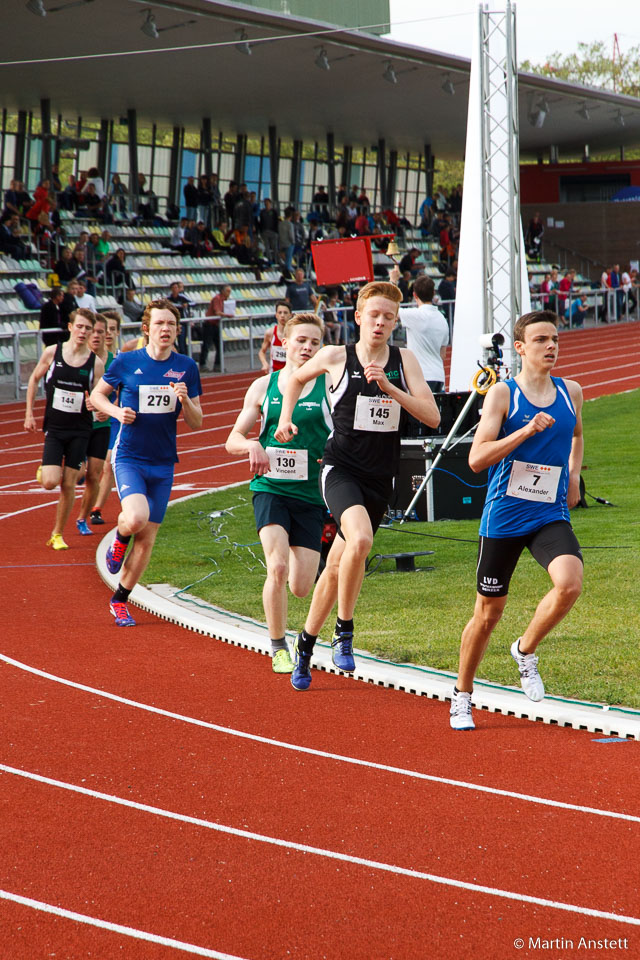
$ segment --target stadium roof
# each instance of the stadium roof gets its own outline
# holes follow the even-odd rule
[[[140,120],[199,128],[203,117],[211,118],[212,128],[261,136],[272,123],[282,137],[323,141],[329,130],[337,142],[368,147],[383,136],[389,149],[420,151],[428,142],[437,157],[460,158],[464,155],[470,60],[304,19],[298,19],[220,0],[75,0],[67,10],[65,0],[43,0],[51,10],[46,17],[34,16],[23,0],[14,0],[12,15],[3,22],[3,53],[0,63],[1,106],[11,109],[37,110],[41,98],[50,98],[52,114],[79,115],[88,118],[118,118],[134,107]],[[640,100],[528,74],[519,75],[520,154],[535,156],[554,144],[562,154],[579,152],[587,142],[592,152],[640,144]],[[156,40],[140,31],[151,10],[158,32]],[[241,53],[242,29],[251,45],[251,56]],[[323,47],[330,70],[316,65]]]

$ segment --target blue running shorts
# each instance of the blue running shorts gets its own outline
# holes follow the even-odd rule
[[[142,461],[135,461],[116,457],[113,468],[118,494],[121,500],[133,494],[142,494],[148,501],[150,514],[148,519],[155,523],[161,523],[165,514],[173,482],[174,463],[160,464],[153,464]]]

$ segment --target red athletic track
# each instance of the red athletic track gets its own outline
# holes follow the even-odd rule
[[[268,659],[186,631],[139,611],[136,630],[115,630],[106,609],[108,594],[93,566],[96,542],[69,531],[70,551],[57,555],[45,547],[57,496],[40,492],[33,480],[42,438],[22,432],[22,405],[4,406],[0,434],[0,506],[4,623],[0,654],[50,674],[115,695],[120,701],[34,674],[2,660],[4,746],[0,755],[2,818],[0,888],[12,894],[131,930],[102,929],[5,899],[0,904],[0,960],[39,960],[46,957],[151,960],[188,955],[181,948],[138,939],[133,930],[251,960],[298,958],[341,960],[419,960],[463,955],[478,960],[531,956],[600,957],[606,950],[577,948],[580,939],[628,938],[623,956],[640,956],[639,926],[493,894],[499,891],[638,919],[637,863],[640,852],[640,784],[634,775],[638,746],[635,742],[599,744],[592,735],[489,714],[479,715],[475,734],[451,733],[445,705],[317,672],[308,695],[295,694],[286,678],[272,675]],[[177,483],[204,489],[247,478],[246,467],[226,456],[222,446],[251,375],[210,379],[205,383],[205,430],[181,435]],[[561,373],[584,383],[587,397],[640,386],[639,324],[561,335]],[[556,948],[529,948],[529,937],[560,941]],[[560,806],[555,803],[628,815],[628,820]],[[305,845],[314,851],[267,843],[264,838]],[[511,796],[469,789],[464,783],[520,795]],[[436,877],[467,883],[470,889],[436,883]],[[65,784],[97,792],[101,797],[72,792]],[[212,823],[246,833],[237,835],[211,828]],[[18,771],[57,781],[60,785],[18,775]],[[105,514],[115,522],[115,495]],[[281,744],[295,744],[312,752],[289,751]],[[252,734],[242,739],[221,728]],[[366,761],[358,766],[334,755]]]

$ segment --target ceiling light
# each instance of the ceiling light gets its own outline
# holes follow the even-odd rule
[[[528,122],[532,127],[541,128],[544,124],[546,117],[546,111],[540,108],[528,113]]]
[[[455,87],[450,77],[451,76],[446,75],[441,85],[441,89],[446,93],[451,96],[455,95]]]
[[[329,60],[326,51],[324,47],[321,47],[316,57],[314,62],[317,67],[323,70],[328,71],[331,69]]]
[[[551,113],[549,102],[547,98],[543,96],[538,101],[537,109],[547,114]]]
[[[583,119],[587,121],[591,119],[590,111],[587,107],[586,103],[583,103],[580,108],[576,111],[579,116]]]
[[[392,84],[397,84],[398,80],[397,75],[390,61],[387,61],[386,64],[385,69],[382,76],[388,82]]]
[[[236,49],[241,53],[246,56],[252,55],[252,50],[248,40],[248,36],[244,28],[236,30],[236,33],[238,37],[238,41],[235,45]]]
[[[52,7],[48,10],[45,8],[43,0],[28,0],[25,6],[28,11],[37,16],[44,17],[49,13],[55,13],[68,8],[80,6],[93,2],[93,0],[73,0],[73,2],[64,4],[56,7]]]
[[[622,127],[626,126],[625,125],[625,119],[621,111],[622,110],[618,110],[614,118],[615,122]]]
[[[156,39],[160,36],[157,28],[154,15],[150,9],[147,12],[146,18],[140,29],[144,34],[152,39]]]

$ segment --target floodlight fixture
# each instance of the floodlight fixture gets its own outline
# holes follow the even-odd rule
[[[455,86],[448,73],[444,78],[440,88],[446,93],[451,96],[455,95]]]
[[[330,71],[331,67],[327,54],[325,47],[321,47],[314,61],[315,65],[320,69],[327,71]]]
[[[158,39],[159,34],[154,15],[151,10],[147,10],[145,20],[140,28],[144,34],[152,39]]]
[[[28,0],[25,6],[28,11],[37,16],[44,17],[49,13],[55,13],[69,8],[81,6],[94,1],[92,0],[73,0],[73,2],[64,4],[56,7],[52,7],[47,10],[44,5],[44,0]]]
[[[590,112],[585,101],[580,108],[576,111],[579,116],[586,121],[590,121],[591,117]]]
[[[235,44],[236,50],[246,56],[252,56],[252,49],[248,40],[248,36],[244,28],[239,28],[236,32],[239,41]]]
[[[614,117],[614,120],[619,126],[624,127],[625,125],[625,119],[621,111],[622,110],[618,110]]]
[[[390,61],[386,61],[385,65],[385,69],[382,75],[384,79],[388,82],[392,84],[398,84],[398,78],[395,70]]]

